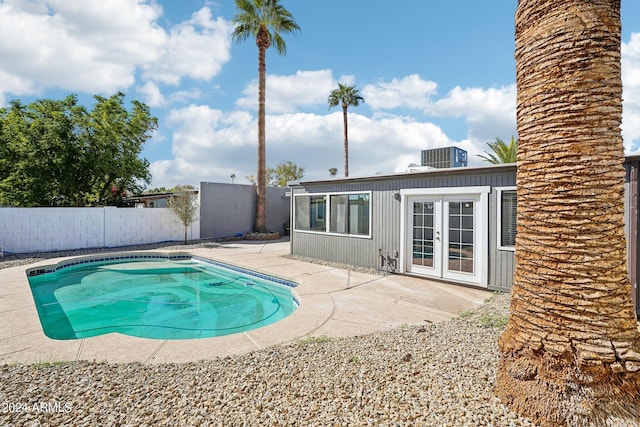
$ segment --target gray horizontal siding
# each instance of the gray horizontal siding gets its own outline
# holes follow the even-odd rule
[[[399,251],[400,236],[399,232],[400,216],[400,202],[393,198],[394,189],[386,183],[379,183],[374,190],[367,185],[361,183],[354,186],[324,186],[317,188],[309,188],[305,191],[297,190],[295,194],[302,192],[318,193],[352,191],[372,191],[371,198],[371,238],[330,235],[320,233],[292,232],[292,253],[298,255],[369,268],[378,268],[380,264],[378,254],[379,250],[392,251]]]
[[[392,196],[402,189],[485,186],[496,187],[515,186],[515,167],[501,167],[482,171],[475,169],[470,173],[471,169],[449,170],[445,172],[438,171],[426,173],[354,179],[350,180],[311,182],[302,183],[301,187],[293,189],[295,194],[306,193],[326,193],[360,191],[371,191],[371,225],[372,235],[369,239],[292,231],[291,249],[292,254],[370,268],[381,268],[380,249],[392,256],[400,252],[400,224],[401,202]],[[489,196],[489,221],[486,225],[489,229],[488,265],[489,269],[489,289],[508,290],[512,283],[514,253],[510,251],[498,251],[496,235],[497,218],[496,214],[497,200],[495,190]]]

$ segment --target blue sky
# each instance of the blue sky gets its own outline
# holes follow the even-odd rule
[[[274,166],[289,159],[305,169],[304,180],[327,179],[333,166],[343,175],[342,115],[339,108],[328,110],[327,97],[339,82],[356,85],[366,103],[349,110],[350,176],[391,173],[400,165],[419,162],[421,149],[455,145],[470,151],[472,164],[482,164],[477,155],[488,149],[486,143],[498,137],[507,140],[515,133],[515,62],[513,58],[515,0],[481,2],[469,0],[434,1],[406,0],[402,2],[325,0],[321,2],[282,0],[301,28],[301,33],[286,35],[287,56],[278,56],[274,49],[267,51],[267,165]],[[257,146],[257,49],[253,40],[238,44],[231,41],[232,19],[237,12],[233,0],[0,0],[0,107],[17,98],[27,103],[39,98],[61,98],[75,92],[83,104],[91,107],[93,94],[108,96],[118,91],[148,104],[159,121],[159,129],[142,154],[151,162],[152,186],[197,185],[199,181],[230,182],[233,173],[238,183],[248,183],[246,177],[255,174]],[[623,133],[627,153],[640,151],[640,4],[632,0],[622,1],[624,110]]]

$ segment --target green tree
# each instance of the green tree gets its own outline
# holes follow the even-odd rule
[[[352,86],[338,84],[338,88],[332,91],[329,96],[328,99],[329,108],[335,107],[341,105],[343,113],[344,145],[344,176],[348,177],[349,172],[348,167],[349,163],[348,146],[348,128],[347,111],[349,106],[353,106],[355,107],[359,106],[360,102],[364,102],[364,98],[359,95],[359,90]]]
[[[304,176],[304,168],[300,167],[291,161],[287,161],[279,164],[274,168],[268,168],[268,180],[270,184],[280,187],[286,187],[288,182],[298,180]]]
[[[176,186],[174,189],[172,194],[167,203],[167,207],[178,219],[184,227],[184,244],[187,244],[188,238],[188,227],[197,220],[198,205],[194,195],[194,190],[192,186],[188,185],[186,186]]]
[[[26,106],[18,100],[13,100],[8,108],[0,109],[0,125],[3,150],[2,155],[2,168],[0,178],[0,205],[23,206],[39,206],[72,205],[73,200],[71,189],[75,165],[69,161],[76,159],[78,148],[74,133],[74,123],[79,115],[84,114],[84,110],[77,106],[75,97],[70,96],[61,101],[41,100]]]
[[[514,279],[508,325],[499,340],[500,358],[496,383],[496,395],[512,410],[543,426],[637,426],[640,419],[640,336],[631,296],[632,288],[627,272],[624,224],[624,151],[620,126],[622,113],[620,0],[520,0],[516,14],[515,46],[517,94],[517,124],[519,139],[517,183],[518,200]]]
[[[157,187],[145,189],[142,193],[143,195],[146,194],[160,194],[167,193],[171,192],[171,190],[166,188],[167,187],[161,186],[163,187]]]
[[[123,104],[125,95],[120,92],[108,98],[95,96],[96,103],[88,118],[89,120],[86,138],[88,146],[92,147],[94,160],[92,182],[98,204],[113,204],[119,202],[122,196],[131,192],[139,192],[143,187],[143,183],[148,184],[151,178],[148,161],[139,157],[145,142],[151,137],[152,132],[157,129],[157,119],[151,116],[149,107],[139,101],[133,100],[131,110],[127,111]]]
[[[512,136],[509,144],[507,145],[501,138],[496,138],[495,142],[491,142],[487,143],[493,153],[485,152],[485,155],[477,155],[486,161],[493,164],[516,163],[516,158],[518,145],[518,141]]]
[[[286,46],[282,34],[301,30],[293,18],[290,12],[281,5],[278,0],[234,0],[239,13],[232,19],[235,26],[232,38],[236,41],[244,41],[250,37],[255,37],[258,53],[258,151],[257,184],[256,189],[257,193],[255,231],[261,233],[266,232],[266,187],[267,179],[266,156],[265,123],[266,66],[266,50],[273,46],[280,55],[286,55]]]
[[[334,167],[333,167],[329,169],[329,171],[331,178],[335,178],[335,177],[337,174],[338,169]]]
[[[138,192],[150,178],[148,160],[138,158],[144,143],[157,127],[157,119],[150,116],[148,107],[134,100],[131,111],[126,110],[122,104],[124,95],[119,93],[109,98],[95,97],[96,103],[92,111],[88,111],[77,103],[77,96],[71,95],[62,100],[39,100],[25,106],[18,100],[12,101],[9,107],[0,110],[0,205],[19,206],[83,206],[99,204],[115,204],[129,192]]]

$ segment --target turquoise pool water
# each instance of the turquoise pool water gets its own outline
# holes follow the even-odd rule
[[[221,336],[259,328],[281,320],[296,310],[298,304],[291,291],[295,283],[219,263],[196,258],[189,255],[124,254],[99,258],[80,258],[66,261],[54,266],[40,267],[27,270],[27,275],[44,333],[50,338],[62,340],[85,338],[115,332],[137,337],[160,339],[188,339]]]

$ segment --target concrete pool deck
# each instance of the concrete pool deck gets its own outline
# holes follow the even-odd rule
[[[401,275],[380,276],[286,258],[289,251],[289,241],[263,242],[228,242],[214,248],[199,248],[184,250],[192,254],[228,263],[291,280],[299,284],[294,290],[301,302],[300,307],[290,316],[272,325],[242,333],[220,337],[186,340],[154,340],[111,334],[76,340],[59,341],[48,338],[43,333],[25,273],[28,267],[54,264],[65,258],[50,259],[27,266],[12,267],[0,270],[0,364],[54,362],[83,360],[118,363],[131,362],[148,363],[189,362],[248,352],[313,336],[348,337],[407,325],[445,321],[480,305],[493,294],[486,290],[470,288]],[[158,252],[181,252],[177,250],[157,249]]]

